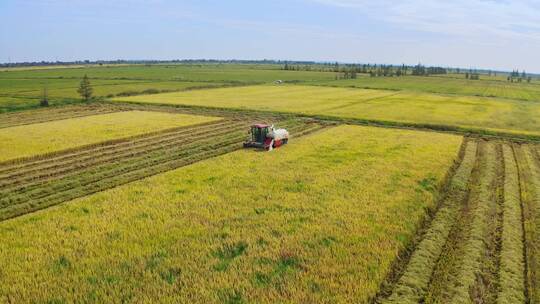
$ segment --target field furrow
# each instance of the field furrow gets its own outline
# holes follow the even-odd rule
[[[423,299],[427,290],[433,270],[438,259],[441,254],[451,229],[461,207],[467,199],[469,190],[469,184],[472,170],[476,161],[477,145],[476,141],[469,141],[466,146],[462,162],[460,164],[450,182],[447,194],[442,203],[423,239],[414,251],[404,273],[395,287],[390,297],[382,303],[417,303]]]

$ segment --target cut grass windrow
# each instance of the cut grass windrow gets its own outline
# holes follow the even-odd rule
[[[461,206],[467,198],[468,194],[468,187],[472,170],[475,164],[477,145],[476,141],[469,141],[466,146],[464,156],[462,161],[451,179],[447,194],[443,202],[441,207],[436,214],[423,238],[412,255],[404,273],[399,280],[390,297],[382,303],[417,303],[423,298],[428,287],[432,272],[437,261],[442,251],[447,238]]]
[[[182,140],[172,143],[165,142],[160,145],[143,145],[147,150],[138,151],[120,152],[121,156],[115,158],[113,153],[102,159],[94,162],[90,158],[88,164],[74,167],[73,171],[69,173],[69,169],[63,170],[61,166],[53,166],[55,171],[49,176],[45,173],[41,173],[42,178],[37,181],[30,179],[23,181],[15,188],[3,189],[3,194],[0,200],[0,221],[51,206],[69,200],[152,175],[173,169],[211,157],[239,149],[245,136],[245,123],[233,122],[226,128],[219,128],[213,132],[206,130],[196,138]],[[316,131],[324,127],[318,124],[305,124],[300,121],[285,121],[282,125],[290,129],[292,135],[296,137]],[[73,165],[72,161],[67,163],[68,167]]]
[[[168,149],[163,149],[145,154],[144,153],[139,157],[126,158],[118,162],[104,162],[97,164],[98,166],[89,167],[89,170],[96,171],[91,175],[95,178],[110,171],[112,175],[121,168],[120,167],[129,165],[133,167],[144,167],[159,161],[163,161],[183,155],[185,151],[189,152],[200,147],[203,147],[215,142],[219,143],[224,140],[231,138],[239,142],[243,139],[243,133],[241,128],[237,128],[235,132],[225,135],[220,138],[204,137],[197,141],[189,143],[183,146],[177,146],[167,147]],[[7,205],[15,203],[19,200],[32,199],[38,199],[47,194],[43,190],[43,185],[50,181],[46,179],[43,183],[24,185],[10,191],[6,191],[5,195],[5,199],[0,200],[0,206]],[[66,184],[70,185],[76,182],[70,175],[65,178]],[[105,170],[101,165],[107,168],[110,165],[114,166],[109,170]],[[55,188],[54,190],[58,191],[62,189]],[[128,167],[126,170],[133,170]],[[217,134],[218,137],[223,134]],[[234,131],[234,129],[229,131]]]
[[[46,162],[41,162],[36,166],[26,166],[22,169],[14,171],[7,175],[0,175],[0,192],[4,191],[7,187],[14,185],[19,185],[25,182],[35,182],[42,178],[48,178],[83,169],[91,165],[108,161],[115,161],[122,158],[137,156],[141,154],[164,148],[186,144],[211,135],[219,135],[223,134],[228,130],[234,130],[243,124],[230,122],[218,124],[208,127],[192,128],[171,134],[165,134],[162,138],[142,140],[104,147],[100,149],[89,149],[90,151],[83,150],[76,154],[71,154],[66,157],[53,158]],[[225,128],[215,130],[216,127]]]
[[[473,171],[470,194],[467,202],[461,209],[433,273],[428,291],[425,299],[425,303],[470,303],[474,301],[487,302],[492,301],[494,291],[497,287],[496,280],[491,274],[497,272],[498,262],[497,256],[492,253],[497,250],[497,234],[492,233],[500,222],[497,217],[500,202],[497,197],[500,180],[498,176],[502,171],[497,166],[497,160],[501,155],[494,142],[479,141],[479,145],[476,165]],[[490,222],[494,222],[493,226]]]
[[[187,138],[164,145],[158,145],[150,146],[145,149],[141,149],[124,152],[114,153],[115,151],[104,156],[100,155],[94,158],[83,160],[75,164],[60,164],[56,166],[51,170],[45,171],[40,171],[39,176],[28,176],[18,180],[14,183],[0,187],[0,194],[26,192],[31,189],[35,188],[39,188],[41,184],[53,178],[57,179],[83,171],[88,168],[96,167],[103,164],[116,163],[126,160],[135,159],[133,158],[144,156],[150,153],[167,151],[181,146],[191,144],[198,145],[200,140],[210,137],[210,134],[206,133],[192,138]],[[211,136],[221,136],[228,133],[224,131],[215,131]],[[230,128],[229,132],[242,130],[239,125],[234,128]]]
[[[526,286],[529,303],[540,303],[540,262],[539,258],[540,242],[540,236],[538,233],[540,230],[540,166],[536,151],[536,147],[529,145],[523,145],[513,144],[514,151],[518,166],[521,185],[521,195],[523,210],[523,222],[525,237],[526,265],[527,269],[526,276]]]
[[[125,168],[112,175],[104,175],[98,176],[96,172],[90,173],[86,176],[87,180],[78,181],[72,184],[56,185],[50,190],[49,194],[37,199],[13,205],[0,210],[0,220],[7,219],[51,206],[69,200],[107,189],[152,175],[170,170],[202,160],[239,149],[242,146],[235,140],[230,140],[229,142],[205,146],[195,151],[189,151],[185,153],[183,158],[165,162],[157,162],[151,167],[133,167],[131,171]],[[302,131],[296,135],[297,137],[303,135],[313,132],[321,128],[320,127]]]
[[[123,160],[130,161],[139,157],[143,159],[150,159],[159,158],[166,159],[172,152],[174,156],[175,151],[180,151],[203,145],[232,136],[241,140],[244,128],[241,124],[227,128],[220,128],[212,132],[206,132],[192,138],[188,138],[175,142],[164,144],[160,146],[151,145],[139,150],[125,153],[119,153],[103,160],[98,160],[94,163],[95,158],[86,163],[82,161],[77,166],[73,168],[68,165],[63,168],[54,167],[58,171],[46,172],[42,172],[42,179],[29,179],[27,183],[17,184],[15,188],[8,187],[0,188],[0,194],[11,195],[19,193],[29,194],[31,190],[40,189],[42,184],[46,182],[53,177],[57,179],[83,170],[105,164],[114,163],[122,163]],[[113,148],[112,154],[116,151]],[[54,174],[60,172],[62,174]],[[156,155],[154,157],[149,155]]]
[[[456,279],[450,287],[452,294],[450,303],[470,303],[475,302],[486,303],[490,303],[492,285],[496,284],[496,280],[486,275],[484,267],[495,267],[492,265],[485,265],[492,263],[491,248],[493,245],[491,239],[493,231],[490,226],[494,221],[497,222],[496,217],[498,204],[496,195],[497,179],[497,158],[498,154],[494,143],[489,141],[481,151],[482,159],[480,170],[479,184],[477,186],[472,197],[473,203],[471,207],[472,219],[469,236],[464,245],[461,263]]]
[[[106,114],[125,110],[123,108],[105,104],[95,103],[86,105],[69,105],[61,107],[51,107],[51,108],[8,113],[4,114],[0,114],[0,128],[5,128],[23,125],[46,122],[50,121],[80,117],[103,114]]]
[[[16,191],[5,193],[0,201],[0,207],[18,204],[28,200],[38,200],[58,192],[88,183],[113,176],[122,172],[132,171],[165,162],[171,159],[188,156],[193,153],[202,149],[206,149],[210,146],[215,148],[221,144],[228,143],[232,140],[239,142],[240,131],[217,140],[205,139],[200,141],[188,144],[183,147],[170,151],[157,151],[138,157],[127,159],[121,162],[106,162],[97,166],[91,167],[80,175],[76,174],[57,179],[52,179],[36,185],[16,189]]]
[[[171,128],[166,129],[154,132],[150,132],[116,139],[108,140],[97,143],[75,147],[25,158],[10,160],[0,163],[0,172],[3,174],[10,171],[17,171],[26,167],[49,162],[53,159],[75,158],[89,154],[99,152],[113,145],[119,147],[124,145],[128,146],[142,142],[147,142],[151,140],[158,140],[173,136],[179,133],[185,133],[195,129],[199,130],[204,127],[209,128],[226,124],[231,122],[231,120],[216,120],[213,121],[189,125]]]
[[[522,222],[522,215],[520,190],[518,170],[512,149],[508,144],[503,145],[504,167],[504,203],[503,212],[502,243],[500,257],[500,272],[499,276],[500,286],[497,302],[501,304],[510,303],[524,303],[526,298],[525,279],[524,245],[523,240],[524,234]]]

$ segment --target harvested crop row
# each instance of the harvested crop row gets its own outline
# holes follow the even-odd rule
[[[0,164],[0,178],[4,178],[8,175],[14,172],[22,172],[28,170],[38,169],[40,170],[47,167],[51,163],[63,162],[99,154],[105,151],[110,150],[112,146],[116,149],[124,149],[129,146],[136,145],[143,143],[163,141],[180,134],[193,132],[196,130],[213,129],[220,127],[229,125],[232,121],[218,120],[192,125],[178,127],[155,132],[148,133],[117,139],[101,142],[94,144],[63,150],[51,153],[43,154],[32,157],[6,162]]]
[[[0,128],[6,128],[10,127],[43,122],[79,117],[123,111],[124,110],[120,107],[102,104],[93,104],[89,105],[82,105],[72,106],[56,107],[48,109],[43,109],[26,111],[4,114],[0,114]]]
[[[504,203],[503,212],[502,243],[500,257],[500,271],[499,275],[500,285],[500,291],[496,302],[501,304],[508,303],[524,303],[526,294],[525,285],[525,268],[524,253],[522,215],[518,169],[511,146],[505,144],[503,147],[504,165],[505,170],[504,175]]]
[[[530,303],[540,303],[540,262],[539,258],[540,242],[540,236],[538,233],[540,230],[540,164],[535,156],[537,147],[526,145],[519,145],[515,144],[514,147],[515,156],[517,160],[521,184],[521,195],[523,207],[524,228],[527,272],[526,280],[528,296]]]
[[[166,171],[204,159],[229,152],[241,148],[237,140],[232,140],[228,142],[205,146],[196,150],[186,151],[182,158],[166,162],[155,162],[153,167],[143,168],[135,166],[130,169],[123,168],[112,174],[105,174],[99,175],[100,171],[85,174],[86,178],[74,183],[70,179],[63,180],[59,183],[53,185],[52,189],[41,189],[46,194],[40,198],[10,206],[0,211],[0,219],[5,219],[40,209],[95,192],[99,191],[155,174]]]
[[[85,182],[81,184],[76,183],[71,185],[59,185],[55,190],[44,196],[38,199],[30,200],[0,209],[0,221],[46,208],[75,198],[84,196],[120,185],[175,168],[175,166],[171,166],[167,163],[148,169],[149,168],[136,169],[115,175],[111,175],[107,177],[97,178],[89,182]],[[237,143],[229,143],[222,146],[211,146],[183,159],[178,160],[175,165],[181,166],[193,163],[208,158],[233,151],[239,148]]]
[[[107,162],[113,162],[128,158],[132,158],[158,150],[169,149],[174,149],[193,142],[210,137],[219,137],[234,131],[242,130],[246,127],[245,123],[230,121],[223,121],[218,123],[196,127],[191,127],[185,130],[181,130],[170,137],[168,133],[163,137],[151,138],[148,141],[144,138],[139,138],[132,142],[123,142],[117,145],[112,145],[105,147],[99,146],[93,149],[77,151],[80,153],[74,155],[70,154],[59,158],[52,158],[47,161],[45,160],[39,162],[40,166],[18,170],[12,172],[6,178],[5,182],[0,184],[0,193],[5,192],[15,192],[21,189],[27,190],[34,184],[38,184],[42,179],[46,180],[53,177],[57,178],[67,174],[82,170],[93,165],[98,165]]]
[[[176,132],[164,135],[163,138],[126,142],[121,144],[108,146],[104,148],[97,149],[81,150],[79,154],[71,155],[61,158],[53,158],[46,162],[42,162],[40,166],[26,167],[22,169],[12,172],[8,175],[0,175],[0,192],[11,186],[20,184],[29,181],[34,182],[41,178],[47,178],[82,169],[90,165],[107,161],[114,161],[123,157],[131,157],[136,156],[141,153],[145,153],[164,148],[168,146],[180,145],[191,142],[201,138],[207,137],[211,134],[216,135],[224,133],[229,129],[240,126],[241,123],[228,122],[212,125],[208,127],[190,128],[181,132]]]
[[[220,117],[212,117],[150,111],[124,111],[107,114],[96,115],[15,127],[0,129],[0,139],[5,145],[0,147],[0,160],[8,162],[17,163],[37,157],[46,156],[70,149],[76,149],[109,141],[183,126],[194,125],[206,122],[220,120]]]
[[[45,183],[52,178],[58,179],[69,174],[75,174],[88,168],[96,167],[103,164],[117,163],[126,160],[132,160],[138,157],[147,158],[151,155],[154,155],[165,158],[164,154],[188,147],[198,146],[202,143],[206,143],[207,139],[212,138],[208,132],[191,138],[185,138],[181,139],[177,142],[165,145],[157,145],[145,147],[134,151],[129,151],[125,152],[121,151],[117,154],[113,154],[112,157],[106,157],[102,159],[90,159],[85,162],[81,161],[75,168],[69,165],[55,169],[58,171],[45,172],[42,177],[34,179],[29,179],[28,183],[16,184],[12,187],[6,187],[0,188],[0,194],[5,193],[27,193],[33,189],[40,188],[41,184]],[[221,136],[226,135],[231,132],[238,132],[242,130],[242,126],[238,125],[229,129],[228,132],[222,130],[214,132],[213,136]],[[113,149],[112,153],[116,152]]]
[[[426,303],[469,303],[473,300],[490,300],[495,292],[496,281],[491,274],[497,272],[498,260],[493,253],[497,248],[497,235],[493,233],[501,222],[497,216],[500,203],[496,194],[501,181],[498,176],[503,172],[497,162],[500,156],[500,152],[495,143],[491,142],[480,141],[477,158],[477,163],[473,172],[470,193],[467,203],[463,206],[451,231],[447,242],[434,270],[425,300]],[[486,291],[479,295],[479,290]],[[486,281],[478,280],[485,277]]]
[[[437,261],[442,252],[446,240],[458,213],[461,207],[467,199],[469,182],[476,159],[477,142],[473,141],[469,141],[466,146],[464,156],[462,161],[451,180],[447,195],[424,237],[413,254],[404,272],[389,298],[382,303],[417,303],[423,298],[428,287],[432,272]]]
[[[175,153],[186,150],[191,153],[191,149],[196,149],[202,146],[203,147],[213,142],[230,138],[241,141],[244,133],[241,127],[238,127],[223,134],[216,134],[216,136],[220,138],[218,140],[205,136],[201,140],[190,143],[185,146],[168,146],[163,149],[151,151],[148,153],[141,153],[140,157],[129,157],[118,162],[105,162],[103,163],[106,167],[112,164],[114,166],[110,171],[113,172],[117,172],[123,161],[130,161],[126,164],[134,168],[139,167],[144,167],[148,166],[148,163],[135,162],[138,159],[142,161],[154,163],[176,157]],[[12,191],[4,191],[5,199],[0,200],[0,206],[4,205],[15,204],[20,200],[33,199],[42,199],[43,185],[49,181],[45,180],[44,182],[32,185],[25,185],[15,189]],[[109,171],[98,166],[93,166],[96,167],[91,175],[94,178],[98,178],[99,175],[102,175]],[[69,188],[69,184],[77,183],[71,178],[66,178],[67,187]],[[59,191],[63,189],[53,189],[50,191]]]
[[[143,153],[138,157],[130,157],[117,162],[102,162],[95,166],[89,168],[91,171],[90,176],[95,179],[100,178],[104,178],[104,174],[114,174],[119,171],[128,171],[136,169],[138,167],[147,167],[153,164],[175,158],[179,155],[187,155],[200,147],[205,147],[214,142],[219,142],[230,138],[239,143],[243,138],[244,133],[242,127],[238,126],[237,128],[228,130],[223,136],[219,137],[222,134],[217,134],[217,138],[206,136],[197,141],[191,142],[183,146],[170,146],[160,150],[156,150],[148,153]],[[43,187],[48,181],[42,183],[31,185],[24,185],[11,191],[7,190],[2,194],[6,197],[0,200],[0,207],[14,204],[27,199],[40,199],[47,195]],[[86,181],[85,179],[79,181],[69,176],[66,178],[59,178],[64,181],[67,186],[57,186],[49,191],[62,191],[64,187],[69,187],[70,184],[77,183],[82,183]],[[103,165],[106,167],[113,166],[109,170],[98,165]],[[291,131],[295,131],[294,127]],[[58,180],[52,179],[56,182]]]
[[[90,167],[88,171],[58,179],[53,179],[42,184],[26,187],[22,187],[21,191],[16,191],[5,193],[0,201],[0,207],[18,204],[28,200],[38,200],[58,192],[64,191],[71,188],[112,176],[124,172],[136,170],[140,168],[144,168],[158,163],[162,163],[168,160],[187,155],[195,152],[199,149],[204,149],[209,143],[214,142],[221,143],[231,139],[238,140],[239,132],[228,135],[218,140],[211,141],[210,139],[206,139],[192,143],[180,148],[172,150],[161,150],[141,156],[115,163],[104,163],[99,166]]]
[[[5,193],[17,193],[23,191],[27,192],[33,188],[38,188],[42,182],[52,178],[59,178],[68,174],[72,174],[78,171],[82,171],[89,167],[96,166],[101,164],[120,161],[124,159],[132,159],[139,156],[153,152],[164,153],[161,151],[173,151],[177,148],[211,137],[217,137],[225,135],[233,131],[239,131],[244,129],[245,125],[239,122],[228,122],[225,129],[224,124],[219,124],[214,128],[203,127],[200,133],[197,129],[190,130],[184,134],[179,138],[166,140],[163,142],[153,142],[140,146],[127,146],[128,150],[117,149],[115,145],[103,153],[92,153],[87,157],[79,157],[68,162],[59,162],[51,161],[52,164],[50,168],[40,168],[39,170],[31,171],[29,176],[19,175],[15,172],[9,180],[5,180],[0,188],[0,194]],[[19,177],[14,180],[13,175],[17,175]]]
[[[172,169],[207,158],[232,151],[241,147],[240,142],[244,139],[245,132],[240,126],[237,131],[221,137],[208,137],[183,145],[170,147],[148,153],[138,157],[127,158],[120,161],[108,162],[95,166],[90,167],[83,171],[56,179],[51,179],[42,184],[26,187],[15,192],[8,192],[0,201],[0,220],[9,218],[37,210],[98,191]],[[313,125],[305,127],[297,122],[289,123],[293,135],[298,136],[320,129],[322,125]]]
[[[479,183],[472,197],[473,203],[471,210],[472,216],[471,228],[469,232],[469,237],[464,245],[462,260],[456,280],[450,287],[452,294],[450,303],[467,303],[473,300],[477,300],[481,302],[488,302],[484,300],[479,299],[491,296],[490,292],[486,290],[490,288],[489,284],[495,284],[491,278],[486,278],[483,267],[492,262],[489,247],[493,244],[489,241],[490,235],[490,224],[493,220],[492,215],[498,214],[496,210],[498,206],[493,189],[496,189],[497,169],[497,152],[494,142],[485,143],[485,148],[481,153],[485,156],[481,162]],[[486,267],[492,267],[490,264]]]

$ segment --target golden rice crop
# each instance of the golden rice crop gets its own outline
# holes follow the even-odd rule
[[[540,114],[540,103],[533,101],[522,101],[471,96],[447,95],[413,92],[398,92],[392,91],[288,85],[282,86],[256,86],[159,94],[146,96],[123,97],[118,100],[148,103],[164,103],[219,107],[244,108],[262,110],[294,112],[315,115],[327,115],[348,118],[365,119],[406,123],[455,126],[469,129],[540,135],[540,122],[536,119]]]
[[[104,141],[113,139],[126,137],[176,127],[184,126],[211,121],[220,118],[180,114],[139,111],[127,111],[107,114],[97,115],[53,121],[0,129],[0,161],[46,153]]]
[[[0,223],[0,301],[31,302],[156,302],[197,303],[246,302],[269,303],[293,301],[307,303],[320,302],[362,303],[374,296],[400,250],[409,243],[427,209],[433,207],[436,188],[458,154],[461,137],[436,133],[353,126],[341,126],[295,140],[288,145],[270,153],[242,150],[198,163],[45,210]]]

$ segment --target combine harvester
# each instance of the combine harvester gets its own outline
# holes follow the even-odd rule
[[[270,126],[266,124],[255,124],[250,127],[250,136],[246,142],[244,142],[244,148],[253,147],[270,151],[287,143],[289,138],[289,134],[287,130],[283,129],[275,129],[273,125]]]

